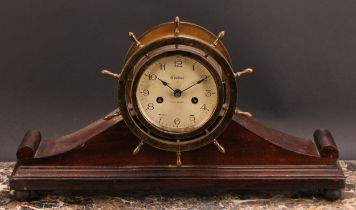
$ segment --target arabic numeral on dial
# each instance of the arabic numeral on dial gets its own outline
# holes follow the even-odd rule
[[[209,110],[206,105],[207,104],[203,104],[201,108],[199,108],[206,111],[210,111]]]
[[[177,58],[174,62],[174,66],[177,67],[183,67],[183,64],[182,66],[183,62],[181,59],[182,58]]]
[[[196,65],[195,67],[195,65],[199,62],[195,62],[194,64],[193,62],[192,69],[194,72],[195,70]]]
[[[165,64],[160,63],[159,66],[160,64],[160,70],[165,70]]]
[[[205,96],[209,97],[214,94],[216,93],[214,92],[213,92],[210,90],[206,90],[205,95]]]
[[[196,122],[195,119],[196,121],[195,115],[189,115],[189,120],[195,123]]]
[[[147,89],[145,89],[141,92],[143,96],[148,96],[149,94],[149,90]]]
[[[160,124],[165,114],[157,114],[160,116],[159,118],[159,122]]]
[[[180,119],[179,118],[175,118],[174,121],[173,121],[176,126],[177,128],[180,123]]]
[[[147,110],[154,110],[154,104],[152,103],[148,103],[146,109]]]
[[[149,80],[156,80],[157,79],[157,75],[153,74],[145,74],[145,76],[147,76]]]

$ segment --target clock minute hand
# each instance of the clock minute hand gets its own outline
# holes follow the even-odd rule
[[[159,78],[157,79],[160,80],[164,86],[168,86],[166,87],[170,88],[174,93],[175,89],[171,88],[173,87],[170,87],[168,83],[164,81]]]
[[[208,78],[209,76],[204,77],[206,78],[201,79],[195,83],[186,88],[181,91],[182,92],[183,92],[193,87],[194,86],[199,84]]]

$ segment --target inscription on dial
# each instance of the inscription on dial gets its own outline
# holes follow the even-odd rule
[[[140,77],[137,82],[137,87],[135,95],[138,103],[138,107],[140,112],[147,122],[153,125],[158,129],[167,132],[175,134],[186,133],[194,131],[200,128],[206,124],[212,116],[217,106],[218,100],[218,92],[216,82],[208,69],[198,61],[190,57],[179,55],[173,55],[159,59],[148,66]]]

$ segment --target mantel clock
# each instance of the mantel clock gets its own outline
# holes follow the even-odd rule
[[[10,185],[18,199],[28,199],[34,191],[55,190],[146,190],[154,189],[175,190],[284,190],[301,191],[308,190],[321,193],[329,200],[340,198],[340,190],[345,186],[345,178],[338,164],[338,151],[330,132],[324,128],[315,131],[313,140],[298,138],[267,127],[253,119],[250,113],[238,109],[238,81],[242,77],[250,74],[254,71],[250,68],[239,71],[233,69],[230,55],[221,41],[225,34],[224,30],[215,35],[201,26],[187,22],[181,22],[177,16],[174,21],[161,24],[150,29],[139,37],[129,32],[132,44],[127,53],[122,70],[118,73],[102,70],[103,75],[114,78],[117,82],[117,91],[118,107],[111,113],[74,133],[50,140],[41,140],[41,133],[33,129],[26,133],[17,151],[17,164],[10,180]]]

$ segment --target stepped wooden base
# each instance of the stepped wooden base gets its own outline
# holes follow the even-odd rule
[[[236,115],[229,127],[218,140],[225,148],[227,153],[221,154],[213,144],[195,151],[182,153],[182,166],[175,166],[175,153],[159,151],[145,144],[138,155],[133,156],[132,151],[137,145],[139,141],[127,128],[120,116],[107,121],[99,120],[77,132],[57,139],[42,141],[39,132],[31,131],[26,134],[17,152],[18,161],[10,180],[10,186],[19,200],[30,198],[30,191],[55,190],[150,190],[154,189],[169,190],[258,190],[323,191],[327,199],[333,200],[340,197],[340,191],[345,185],[345,178],[342,171],[337,163],[338,152],[330,133],[325,130],[317,130],[314,135],[314,141],[293,137],[263,126],[251,118],[240,115]]]
[[[316,165],[310,166],[278,166],[264,165],[262,166],[251,165],[247,166],[199,166],[165,167],[149,166],[141,167],[137,166],[117,167],[89,167],[69,166],[65,167],[47,166],[20,166],[16,168],[16,172],[12,178],[12,187],[21,190],[31,189],[34,190],[88,190],[92,189],[99,190],[141,190],[164,189],[166,188],[180,190],[195,188],[194,189],[250,190],[252,189],[276,190],[284,190],[307,189],[311,190],[326,189],[338,189],[343,187],[343,174],[338,166],[320,166]]]

